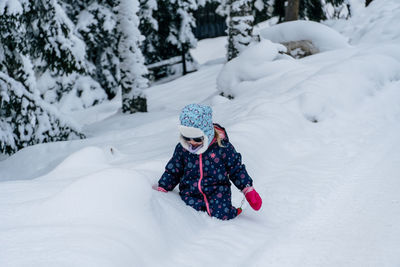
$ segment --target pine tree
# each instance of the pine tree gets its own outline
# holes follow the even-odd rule
[[[273,0],[255,0],[254,3],[254,8],[253,12],[254,20],[254,24],[256,24],[269,19],[272,17],[271,10],[270,11],[272,4]]]
[[[347,19],[351,16],[350,7],[349,1],[345,0],[327,0],[324,6],[324,8],[327,12],[326,13],[326,17],[329,19]]]
[[[159,38],[163,41],[158,44],[157,48],[158,54],[163,60],[168,59],[172,57],[178,56],[180,53],[178,47],[174,44],[172,44],[169,40],[171,33],[171,29],[174,28],[173,24],[175,24],[177,19],[176,18],[176,10],[174,10],[174,6],[170,0],[160,0],[156,3],[158,3],[158,10],[153,14],[158,23],[158,25],[162,25],[162,27],[158,27],[158,34]]]
[[[120,0],[118,7],[118,23],[117,25],[120,36],[118,45],[121,79],[120,84],[122,92],[122,111],[130,113],[139,112],[146,112],[147,108],[146,99],[143,90],[147,85],[148,81],[144,76],[147,74],[147,70],[144,64],[144,58],[140,49],[140,42],[144,39],[139,30],[139,20],[137,14],[139,7],[137,0]]]
[[[94,81],[87,79],[87,73],[89,73],[89,67],[84,49],[85,45],[74,33],[74,25],[56,0],[30,1],[15,0],[11,6],[18,7],[19,11],[18,15],[10,15],[9,9],[1,18],[2,22],[10,20],[19,21],[15,24],[9,23],[7,28],[3,28],[4,33],[10,32],[14,33],[8,37],[5,44],[10,52],[6,52],[5,63],[8,75],[24,84],[31,93],[38,93],[48,102],[55,103],[61,100],[68,93],[77,99],[86,98],[81,102],[86,102],[88,107],[103,100],[105,96],[101,91],[100,86]],[[85,94],[77,94],[85,89]]]
[[[180,61],[178,57],[185,58],[183,62],[187,64],[187,71],[195,69],[193,58],[190,56],[189,49],[195,46],[197,41],[194,36],[193,31],[195,25],[195,21],[193,16],[193,12],[197,5],[195,0],[157,0],[157,9],[154,9],[154,5],[150,5],[150,2],[143,1],[141,6],[149,10],[149,6],[153,6],[152,12],[152,16],[157,22],[159,26],[155,34],[157,38],[146,38],[143,49],[143,53],[146,58],[146,63],[150,65],[152,78],[155,80],[174,75],[180,75],[185,66]],[[141,29],[143,34],[153,33],[156,29],[149,27],[150,18],[144,19],[146,13],[149,14],[145,9],[146,12],[139,12],[141,20]],[[154,21],[150,23],[154,25]]]
[[[145,64],[151,64],[160,61],[161,57],[159,53],[158,48],[160,45],[160,39],[158,35],[159,24],[155,17],[155,13],[156,13],[158,9],[157,0],[140,0],[140,8],[138,16],[140,20],[139,29],[142,35],[146,36],[145,40],[143,41],[141,46],[141,50],[145,58]]]
[[[252,33],[253,27],[254,17],[252,13],[253,5],[253,0],[229,0],[229,5],[228,44],[228,50],[227,59],[230,60],[238,56],[238,55],[252,41]]]
[[[69,17],[75,23],[75,28],[85,43],[87,58],[92,65],[89,74],[94,80],[98,82],[107,94],[108,99],[112,99],[117,94],[119,78],[119,74],[118,67],[119,63],[117,46],[118,40],[116,9],[117,5],[116,1],[108,0],[91,1],[83,0],[60,0]]]
[[[83,137],[68,121],[64,119],[41,99],[36,78],[41,76],[46,72],[56,75],[68,74],[74,72],[80,73],[85,71],[84,55],[81,54],[78,48],[81,43],[71,32],[71,24],[56,1],[49,0],[37,1],[3,1],[0,7],[0,123],[3,132],[1,136],[0,153],[12,153],[25,146],[45,142],[67,140],[72,136]]]
[[[301,2],[300,0],[299,11],[299,18],[313,20],[311,21],[316,21],[318,22],[326,19],[326,15],[323,9],[323,4],[321,0],[302,0]]]
[[[33,82],[34,78],[30,76],[40,77],[43,73],[47,71],[51,72],[53,76],[58,75],[69,74],[73,72],[83,73],[86,71],[85,56],[79,48],[84,44],[72,34],[73,30],[73,26],[60,7],[55,0],[31,1],[25,1],[15,0],[13,4],[9,6],[5,5],[0,18],[0,30],[2,34],[2,44],[5,48],[4,55],[0,62],[3,67],[2,70],[15,79],[21,82],[32,92],[32,84],[27,84],[28,79]],[[33,63],[30,64],[20,56],[22,55]],[[15,8],[10,10],[10,6]]]
[[[40,97],[29,92],[23,84],[11,78],[3,72],[0,72],[0,153],[11,154],[27,146],[41,143],[68,140],[84,137],[71,122],[61,116],[55,108],[44,102]]]
[[[193,30],[196,26],[194,17],[193,13],[197,8],[198,6],[195,0],[170,0],[172,10],[174,10],[172,22],[169,28],[169,34],[167,40],[171,45],[176,46],[182,57],[183,69],[183,74],[187,74],[187,67],[186,62],[188,61],[189,57],[188,53],[190,48],[194,48],[197,44],[197,40],[193,34]]]

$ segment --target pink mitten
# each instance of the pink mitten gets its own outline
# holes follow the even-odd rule
[[[253,187],[247,187],[241,191],[244,193],[247,200],[251,207],[256,211],[260,209],[262,205],[262,200],[260,196],[255,190]]]
[[[164,192],[166,193],[168,191],[164,189],[165,188],[160,187],[157,185],[153,185],[152,188],[157,191]]]

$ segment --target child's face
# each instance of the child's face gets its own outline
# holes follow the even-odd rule
[[[197,142],[191,139],[192,140],[186,141],[191,145],[193,146],[191,147],[196,147],[202,145],[203,143],[203,141],[199,142]]]
[[[182,135],[180,136],[189,144],[193,147],[197,147],[203,144],[204,140],[204,137],[200,137],[192,138],[186,137]]]

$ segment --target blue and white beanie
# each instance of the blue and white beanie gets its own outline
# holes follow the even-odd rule
[[[182,135],[189,138],[204,137],[204,141],[203,146],[194,153],[201,154],[205,152],[212,141],[214,137],[214,128],[212,120],[212,111],[211,107],[198,104],[189,104],[182,109],[180,116],[180,121],[179,130]],[[185,149],[189,150],[189,144],[180,136],[180,143]]]

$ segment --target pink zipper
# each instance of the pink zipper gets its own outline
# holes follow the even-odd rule
[[[202,158],[202,154],[200,154],[199,157],[200,173],[200,178],[198,184],[198,188],[201,193],[203,196],[206,204],[207,212],[209,215],[210,217],[211,215],[211,213],[209,208],[209,204],[205,194],[203,192],[201,188],[201,181],[203,177],[203,173]]]

